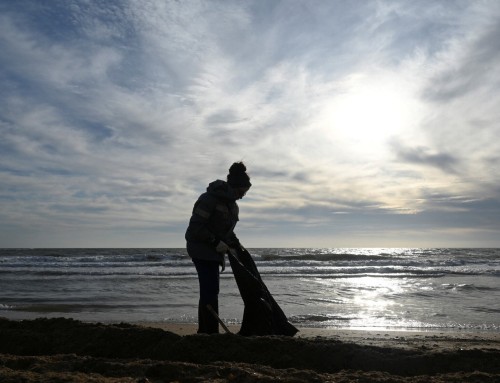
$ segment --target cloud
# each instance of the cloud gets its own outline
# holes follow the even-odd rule
[[[398,160],[411,164],[413,164],[434,167],[443,171],[446,172],[456,173],[455,167],[458,165],[458,160],[453,156],[447,153],[432,152],[429,148],[423,147],[408,148],[395,143],[393,144]]]
[[[457,38],[451,42],[449,49],[439,58],[442,66],[430,79],[432,85],[426,90],[425,96],[433,101],[449,102],[460,98],[467,97],[478,92],[491,92],[495,86],[490,80],[500,70],[495,66],[500,57],[500,26],[497,22],[480,26],[484,27],[466,37]]]
[[[400,222],[410,228],[417,220],[432,220],[431,209],[473,222],[485,211],[472,201],[498,201],[498,94],[498,4],[487,1],[482,3],[414,2],[293,2],[111,1],[100,3],[73,1],[50,4],[29,1],[3,2],[0,6],[0,174],[0,217],[5,233],[0,244],[68,243],[79,232],[79,244],[91,243],[118,246],[125,243],[162,246],[183,245],[183,232],[195,199],[214,178],[224,178],[232,161],[245,160],[255,185],[241,204],[242,226],[257,245],[271,242],[275,234],[285,241],[287,232],[306,243],[308,236],[325,244],[335,230],[355,239],[377,238],[386,227],[392,234]],[[451,219],[442,219],[442,227],[453,227]],[[109,234],[106,240],[99,230]]]

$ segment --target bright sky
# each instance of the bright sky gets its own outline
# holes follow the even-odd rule
[[[0,247],[184,247],[184,234],[195,200],[212,180],[225,178],[232,161],[245,161],[254,186],[240,204],[240,221],[235,232],[246,247],[500,247],[500,0],[363,1],[333,0],[242,0],[238,1],[96,0],[76,1],[0,0]]]

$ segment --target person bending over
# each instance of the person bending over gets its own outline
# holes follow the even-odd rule
[[[227,181],[217,180],[210,183],[205,193],[200,196],[194,205],[188,227],[185,235],[187,251],[195,266],[198,274],[200,293],[198,312],[198,333],[210,334],[219,332],[218,319],[207,309],[209,304],[218,315],[219,274],[219,265],[224,269],[224,257],[230,248],[241,246],[237,237],[234,232],[235,225],[238,221],[239,209],[236,201],[244,197],[251,187],[250,178],[246,172],[246,166],[241,162],[235,162],[230,167]]]

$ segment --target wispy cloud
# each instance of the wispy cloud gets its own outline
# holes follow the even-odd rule
[[[451,155],[447,153],[432,152],[427,148],[423,147],[409,148],[395,145],[395,149],[398,160],[412,164],[428,166],[437,168],[447,172],[456,173],[455,167],[458,161]]]

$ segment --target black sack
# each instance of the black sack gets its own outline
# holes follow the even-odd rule
[[[257,335],[279,335],[294,336],[299,330],[290,323],[280,307],[274,299],[264,283],[250,254],[245,248],[233,249],[228,255],[235,279],[244,303],[244,310],[241,328],[239,334],[244,336]]]

